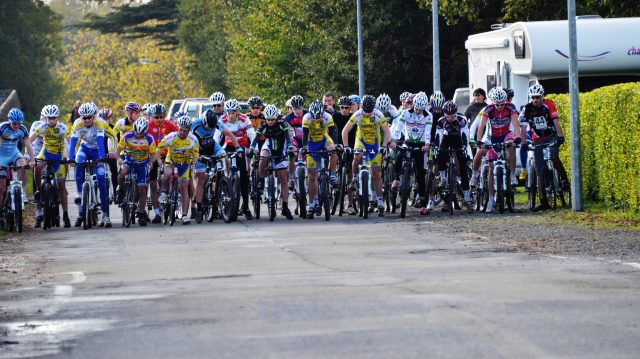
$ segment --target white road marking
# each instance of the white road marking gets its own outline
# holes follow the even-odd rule
[[[628,262],[626,263],[622,263],[623,265],[630,266],[636,269],[640,270],[640,263],[632,262]]]

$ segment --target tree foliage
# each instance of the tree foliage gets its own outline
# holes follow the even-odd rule
[[[206,96],[204,89],[189,71],[189,65],[192,60],[183,50],[162,51],[157,40],[129,39],[113,34],[101,34],[91,31],[82,31],[76,34],[69,34],[66,39],[65,50],[69,55],[65,64],[56,69],[56,73],[63,79],[66,86],[65,97],[69,102],[64,104],[69,109],[73,106],[72,102],[78,99],[85,101],[94,101],[101,107],[111,108],[117,116],[124,115],[124,104],[129,101],[147,102],[152,103],[161,102],[167,104],[175,98],[179,98],[179,88],[173,76],[163,67],[156,64],[143,65],[138,61],[142,57],[153,60],[157,60],[175,70],[182,84],[185,94],[192,96]]]
[[[16,89],[23,105],[23,110],[32,117],[39,113],[43,105],[50,102],[57,96],[61,85],[52,75],[49,70],[62,56],[60,39],[59,35],[60,27],[59,19],[42,1],[24,0],[15,0],[11,1],[0,1],[0,66],[0,88],[6,88]]]

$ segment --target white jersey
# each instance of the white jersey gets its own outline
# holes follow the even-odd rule
[[[40,135],[32,142],[32,146],[34,155],[37,156],[40,152],[42,148],[43,144],[43,140],[42,135]],[[42,124],[47,123],[44,121],[39,120],[33,122],[30,128],[29,134],[30,138]]]
[[[400,117],[395,121],[396,125],[392,134],[392,139],[398,140],[403,133],[404,135],[405,141],[412,143],[431,143],[431,129],[433,122],[433,118],[430,112],[424,111],[420,114],[418,114],[414,111],[404,111]]]

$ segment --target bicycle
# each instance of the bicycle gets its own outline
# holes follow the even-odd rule
[[[458,170],[466,170],[466,164],[464,167],[457,163],[456,151],[462,151],[449,148],[440,150],[448,153],[449,161],[445,171],[446,183],[445,187],[440,189],[440,195],[445,201],[448,206],[450,215],[453,215],[455,209],[462,209],[464,202],[464,198],[460,182],[458,180]]]
[[[5,167],[0,169],[1,170],[6,170],[9,183],[5,191],[4,196],[2,223],[5,230],[10,232],[15,230],[18,234],[23,231],[22,215],[23,209],[22,190],[22,183],[17,173],[17,170],[22,169],[28,169],[29,165],[20,166],[10,163]]]
[[[342,155],[338,155],[338,165],[336,173],[338,180],[337,185],[333,187],[333,192],[334,199],[332,208],[331,215],[335,215],[337,210],[339,216],[342,216],[344,213],[344,200],[348,190],[348,174],[350,167],[347,167],[347,162],[348,158],[346,158],[345,154],[342,152]],[[338,144],[337,151],[340,152],[342,151],[342,146]]]
[[[299,155],[297,158],[295,165],[296,166],[295,173],[295,181],[294,192],[293,196],[296,201],[296,205],[295,214],[300,216],[302,218],[306,218],[307,214],[307,202],[306,204],[307,194],[306,184],[307,176],[306,161]]]
[[[496,196],[496,203],[498,206],[499,213],[504,213],[505,203],[509,212],[514,212],[514,193],[511,182],[509,178],[510,169],[506,160],[506,150],[514,144],[511,142],[504,142],[506,143],[501,143],[490,145],[498,155],[493,165],[494,188]]]
[[[333,198],[333,194],[330,187],[329,172],[328,167],[329,157],[333,155],[336,151],[319,150],[321,151],[316,151],[308,152],[307,155],[316,156],[318,158],[316,170],[318,174],[317,178],[318,186],[318,196],[319,204],[324,211],[326,221],[330,220]]]
[[[361,164],[359,165],[359,169],[357,187],[359,214],[364,219],[368,219],[370,199],[371,193],[375,193],[372,191],[373,181],[371,174],[369,163],[378,153],[376,150],[355,149],[353,153],[363,155]]]
[[[400,217],[405,219],[408,202],[413,187],[414,163],[413,153],[422,152],[421,147],[410,147],[405,144],[398,147],[399,155],[397,160],[401,160],[402,164],[400,178],[400,186],[399,190],[400,200]]]
[[[388,155],[383,158],[382,174],[383,182],[383,197],[386,207],[386,212],[396,213],[397,205],[398,191],[392,188],[392,184],[394,180],[395,176],[395,163],[393,163],[399,159],[397,157],[394,161],[391,151]]]
[[[179,171],[176,164],[172,164],[173,170],[169,177],[169,187],[166,202],[162,204],[163,224],[171,226],[174,224],[176,219],[182,215],[182,210],[181,206],[182,202],[182,196],[179,187]],[[164,169],[160,172],[163,173]]]
[[[230,161],[230,165],[228,169],[229,184],[230,184],[233,190],[234,198],[234,209],[231,216],[231,221],[233,222],[237,220],[238,214],[239,209],[240,211],[241,189],[241,184],[239,170],[237,163],[239,157],[243,162],[240,164],[245,165],[244,158],[242,154],[235,152],[226,154]]]
[[[57,164],[65,165],[68,161],[64,160],[53,160],[41,159],[35,158],[36,163],[42,161],[45,165],[41,177],[41,181],[38,198],[36,198],[43,210],[43,222],[42,229],[46,230],[53,227],[60,227],[59,204],[59,198],[56,175],[54,167]]]
[[[124,194],[121,203],[119,205],[122,211],[122,226],[128,228],[129,228],[132,223],[135,223],[135,218],[138,205],[139,195],[139,189],[137,181],[137,176],[136,172],[132,167],[136,164],[133,162],[124,162],[129,168],[124,184]]]
[[[89,159],[82,163],[81,163],[84,173],[84,180],[81,191],[81,211],[84,215],[83,220],[83,228],[85,230],[97,225],[100,212],[100,204],[98,194],[98,188],[97,177],[95,171],[95,166],[99,165],[101,161],[95,162]]]
[[[488,204],[489,198],[489,188],[488,179],[490,164],[488,160],[486,154],[482,159],[479,178],[478,185],[475,190],[475,210],[479,212],[486,212]]]
[[[545,164],[542,168],[542,172],[539,179],[535,169],[535,163],[532,155],[531,161],[530,174],[527,180],[527,185],[529,192],[528,196],[530,209],[535,209],[535,196],[540,191],[545,191],[547,199],[552,209],[557,209],[558,198],[562,207],[566,206],[571,203],[571,193],[570,189],[566,190],[562,188],[558,173],[553,164],[551,157],[550,148],[558,145],[557,142],[542,144],[538,144],[528,143],[529,151],[534,152],[537,147],[542,147],[542,153]]]

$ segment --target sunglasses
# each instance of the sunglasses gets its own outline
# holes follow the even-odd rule
[[[220,104],[214,104],[213,107],[221,107],[224,105]]]
[[[50,120],[55,120],[53,119],[57,120],[59,118],[57,117],[46,117]]]
[[[261,109],[261,107],[259,106],[252,106],[251,109]]]
[[[81,118],[84,120],[94,119],[93,118],[93,116],[86,116]]]
[[[505,103],[501,103],[499,104],[495,104],[495,107],[505,107],[506,105]]]
[[[532,99],[539,99],[542,97],[540,96],[531,96]]]
[[[274,122],[278,119],[274,118],[269,118],[265,120],[268,122]]]
[[[339,106],[341,110],[342,109],[350,109],[350,106]]]
[[[301,107],[294,107],[293,109],[297,111],[301,111],[305,108]]]
[[[164,117],[162,116],[154,116],[155,119],[161,119]]]

